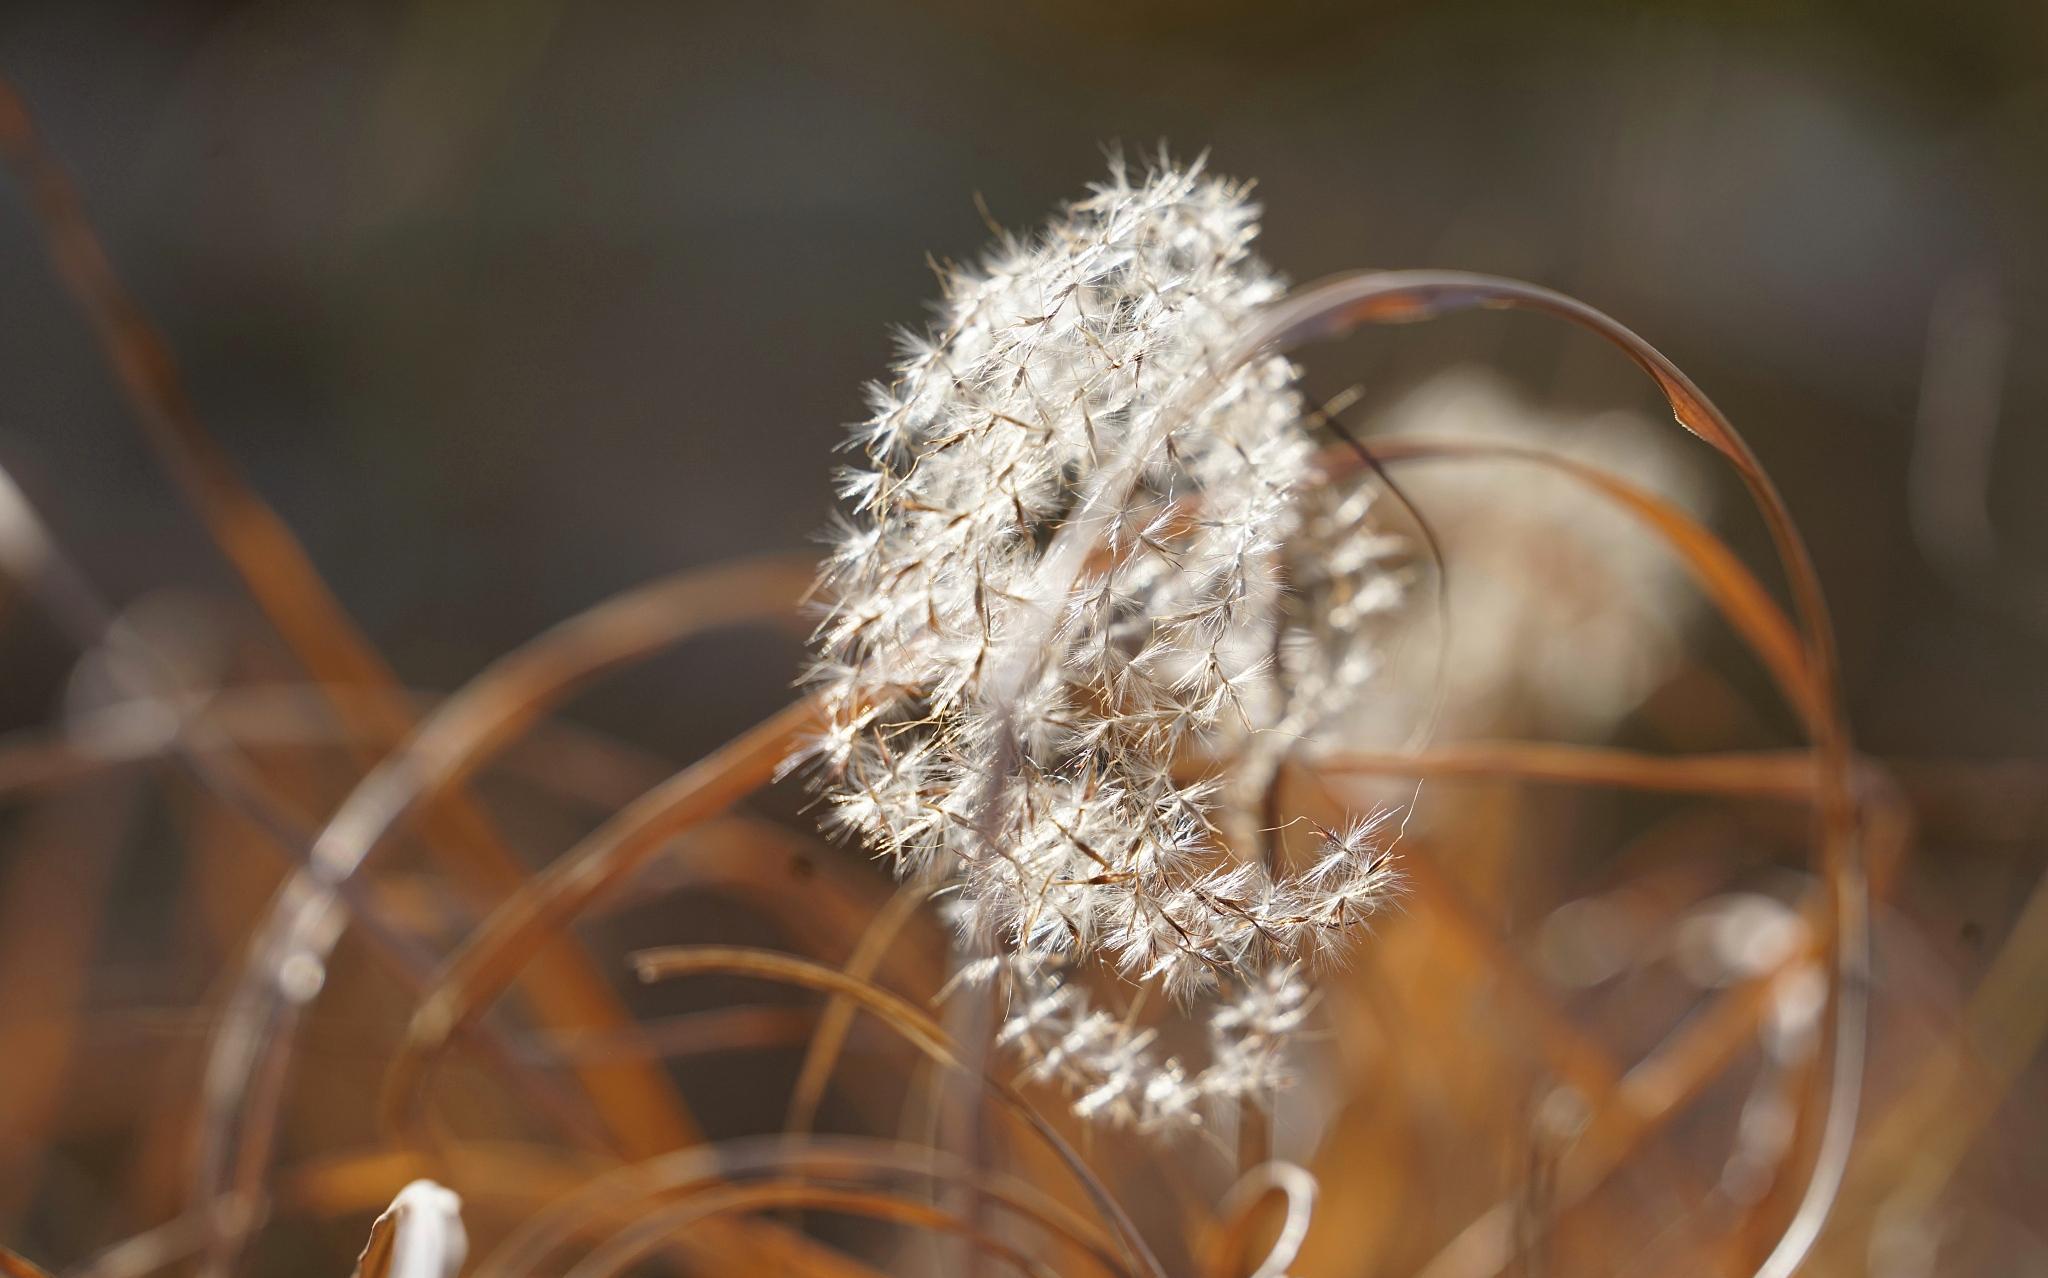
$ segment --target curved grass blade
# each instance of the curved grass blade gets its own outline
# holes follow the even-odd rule
[[[847,997],[882,1021],[937,1064],[977,1080],[1010,1113],[1018,1118],[1055,1152],[1118,1236],[1129,1258],[1140,1272],[1162,1278],[1163,1272],[1129,1218],[1101,1182],[1059,1134],[1012,1086],[993,1076],[969,1068],[940,1024],[913,1004],[869,982],[857,980],[836,969],[793,956],[740,947],[694,946],[645,952],[634,961],[643,981],[713,973],[744,975]]]

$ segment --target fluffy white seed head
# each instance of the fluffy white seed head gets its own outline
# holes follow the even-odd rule
[[[1228,368],[1222,363],[1283,286],[1250,252],[1258,215],[1245,186],[1165,163],[1141,178],[1114,162],[1109,178],[1029,241],[1004,238],[977,269],[952,272],[930,331],[903,336],[890,382],[874,386],[838,489],[851,512],[833,529],[812,683],[828,722],[808,751],[837,826],[856,833],[900,871],[955,881],[960,925],[975,944],[1003,956],[1018,1011],[1009,1031],[1046,1073],[1076,1084],[1082,1111],[1151,1125],[1222,1092],[1199,1072],[1152,1058],[1150,1039],[1089,1008],[1055,970],[1091,956],[1184,1002],[1230,988],[1264,989],[1270,974],[1337,948],[1384,888],[1383,857],[1356,857],[1284,879],[1225,851],[1215,825],[1216,784],[1175,775],[1188,744],[1250,758],[1262,732],[1303,733],[1346,699],[1371,668],[1358,643],[1363,619],[1398,598],[1397,545],[1369,527],[1365,489],[1332,489],[1319,477],[1292,366],[1275,356]],[[1111,512],[1087,569],[1068,591],[1047,599],[1039,567],[1104,467],[1135,462],[1135,481]],[[1021,687],[994,692],[995,668],[1019,636],[1041,636]],[[1236,1074],[1266,1084],[1278,1075],[1237,1061]]]

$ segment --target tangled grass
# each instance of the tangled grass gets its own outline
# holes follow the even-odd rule
[[[1870,906],[1911,873],[1912,826],[1964,784],[1940,767],[1884,768],[1851,746],[1821,586],[1789,512],[1743,439],[1669,360],[1591,307],[1523,283],[1441,271],[1352,274],[1291,294],[1250,257],[1245,189],[1184,170],[1125,176],[953,283],[934,334],[912,340],[858,437],[867,463],[844,482],[855,511],[828,560],[818,664],[801,699],[681,771],[567,724],[559,712],[590,683],[718,628],[796,623],[813,565],[771,558],[654,581],[560,623],[441,699],[404,692],[284,526],[205,431],[163,342],[118,282],[69,184],[12,92],[0,92],[0,141],[140,423],[304,678],[283,684],[184,664],[162,623],[106,605],[11,482],[0,488],[0,564],[78,645],[101,693],[48,731],[0,742],[0,788],[19,811],[1,890],[1,1220],[68,1274],[341,1269],[336,1234],[367,1232],[364,1278],[648,1271],[1161,1273],[1848,1272],[1933,1238],[1961,1206],[1996,1211],[1966,1161],[2042,1039],[2048,900],[2037,889],[1969,999],[1869,1013]],[[1445,593],[1437,514],[1396,476],[1482,465],[1537,470],[1625,524],[1743,645],[1804,729],[1803,745],[1674,753],[1484,737],[1383,749],[1340,730],[1379,662],[1382,619]],[[1295,389],[1291,356],[1322,338],[1482,306],[1548,313],[1610,341],[1654,380],[1679,423],[1740,478],[1774,546],[1790,609],[1698,518],[1592,455],[1509,438],[1360,433]],[[163,795],[211,997],[156,1019],[86,999],[109,874],[140,791]],[[621,981],[602,918],[655,895],[744,908],[762,944],[686,943],[631,958],[641,980],[725,992],[672,1014]],[[810,760],[836,822],[896,865],[895,879],[747,806],[795,755]],[[1621,793],[1663,806],[1590,871],[1560,830],[1595,829]],[[793,1079],[779,1119],[743,1131],[764,1065]],[[507,825],[537,807],[583,815],[566,852],[531,860],[558,824]],[[1864,1065],[1881,1033],[1912,1050],[1867,1098]],[[1386,894],[1396,836],[1405,903],[1355,935]],[[1482,695],[1457,716],[1467,732],[1491,724]]]

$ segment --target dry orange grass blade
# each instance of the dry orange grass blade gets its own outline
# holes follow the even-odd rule
[[[1966,1005],[1956,1039],[1931,1046],[1900,1095],[1886,1111],[1873,1117],[1845,1189],[1840,1223],[1824,1241],[1820,1256],[1841,1272],[1851,1272],[1881,1214],[1912,1221],[1935,1209],[1941,1194],[2048,1035],[2048,931],[2048,877],[2037,882],[2011,932]]]
[[[1053,1278],[1054,1272],[1023,1250],[986,1231],[972,1219],[914,1198],[870,1190],[838,1188],[801,1181],[730,1186],[705,1192],[683,1206],[654,1214],[627,1230],[569,1270],[566,1278],[610,1278],[654,1257],[677,1235],[691,1227],[730,1214],[756,1213],[780,1209],[805,1209],[860,1217],[924,1231],[958,1235],[977,1251],[1033,1278]]]
[[[746,832],[751,823],[728,818],[692,821],[687,829],[676,830],[668,839],[687,834],[691,842],[679,850],[678,866],[690,884],[749,894],[754,903],[783,916],[792,937],[811,942],[840,940],[851,947],[861,932],[861,921],[872,914],[873,901],[856,901],[854,891],[836,880],[829,860],[816,863],[828,873],[807,878],[804,892],[793,893],[761,875],[765,859],[772,859],[773,843]],[[757,1260],[809,1272],[865,1276],[871,1272],[802,1237],[763,1223],[749,1223],[746,1237],[710,1230],[695,1241],[705,1260],[725,1270]],[[459,1159],[462,1145],[445,1140],[429,1125],[426,1103],[429,1080],[446,1041],[422,1052],[418,1041],[409,1039],[387,1070],[384,1104],[388,1122],[406,1139],[433,1146],[437,1157]],[[508,953],[507,981],[517,977],[519,952]],[[910,984],[917,974],[906,960],[895,976]],[[727,826],[743,837],[714,839],[706,837]],[[613,885],[608,882],[598,895],[609,896]],[[693,1042],[692,1051],[713,1045]],[[926,963],[924,972],[936,970],[936,964]],[[666,840],[651,851],[664,851]]]
[[[1577,1025],[1558,1005],[1555,995],[1519,959],[1456,881],[1442,867],[1435,852],[1420,840],[1414,840],[1415,853],[1404,860],[1404,873],[1421,905],[1444,923],[1444,936],[1460,953],[1456,956],[1488,972],[1511,996],[1505,1001],[1518,1019],[1528,1022],[1540,1050],[1555,1072],[1595,1106],[1614,1095],[1623,1077],[1606,1047]]]
[[[367,776],[323,830],[317,852],[324,865],[359,866],[408,814],[432,806],[596,677],[655,655],[706,631],[737,625],[790,619],[810,584],[814,569],[809,559],[775,557],[686,571],[622,593],[554,627],[495,662],[431,713],[406,743]]]
[[[1809,752],[1717,759],[1672,758],[1526,742],[1447,745],[1411,755],[1330,754],[1305,765],[1315,775],[1376,774],[1426,777],[1504,775],[1574,784],[1598,784],[1720,795],[1749,791],[1796,801],[1818,799],[1817,762]],[[1374,460],[1386,462],[1502,456],[1555,467],[1640,519],[1674,550],[1689,572],[1775,678],[1789,701],[1811,722],[1816,709],[1800,638],[1769,596],[1717,538],[1668,502],[1598,468],[1543,453],[1458,443],[1396,439]],[[1573,1084],[1596,1112],[1611,1112],[1618,1078],[1603,1049],[1585,1039],[1503,945],[1458,888],[1426,855],[1409,857],[1410,877],[1418,901],[1449,925],[1443,937],[1456,941],[1505,988],[1519,992],[1509,1003],[1532,1022],[1537,1043],[1561,1077]],[[1445,1254],[1490,1255],[1510,1206],[1503,1205],[1466,1232],[1468,1251]],[[1745,1033],[1751,1019],[1740,1011],[1728,1023]],[[1742,1038],[1717,1039],[1730,1058]],[[1489,1245],[1471,1252],[1481,1238]]]
[[[794,1048],[811,1042],[821,1017],[811,1009],[734,1004],[668,1017],[643,1018],[630,1035],[572,1033],[546,1035],[536,1049],[552,1059],[603,1059],[624,1054],[651,1055],[671,1059],[768,1048]]]
[[[704,825],[768,780],[815,716],[808,702],[792,706],[666,782],[620,812],[494,912],[447,963],[415,1013],[406,1039],[387,1067],[382,1102],[388,1125],[405,1139],[429,1140],[423,1109],[428,1078],[448,1045],[518,978],[537,947],[559,934],[578,914],[631,878],[675,839]],[[870,1274],[866,1269],[800,1237],[758,1226],[745,1238],[718,1232],[702,1240],[711,1250],[708,1257],[726,1269],[757,1260],[806,1272],[853,1276]],[[831,899],[815,893],[806,899],[816,906]]]
[[[1111,1238],[1069,1207],[1011,1178],[950,1163],[938,1150],[853,1138],[795,1141],[780,1135],[693,1146],[641,1163],[620,1166],[573,1158],[558,1149],[498,1142],[463,1142],[444,1151],[442,1172],[465,1186],[464,1201],[484,1215],[494,1203],[514,1214],[518,1226],[475,1266],[476,1278],[531,1273],[576,1239],[601,1237],[607,1229],[630,1228],[659,1209],[689,1195],[720,1189],[744,1175],[795,1173],[790,1179],[833,1184],[911,1175],[930,1183],[972,1184],[979,1193],[1115,1274],[1130,1273]],[[396,1187],[437,1169],[414,1153],[382,1150],[334,1156],[289,1168],[280,1178],[279,1198],[328,1219],[376,1210],[391,1199]],[[718,1254],[700,1237],[691,1239],[691,1253],[713,1262]]]
[[[1530,741],[1472,741],[1436,746],[1413,754],[1343,750],[1321,753],[1303,766],[1323,775],[1427,777],[1432,780],[1467,778],[1506,778],[1564,785],[1609,787],[1673,794],[1760,798],[1790,802],[1811,802],[1817,789],[1814,761],[1808,751],[1731,752],[1703,755],[1655,755],[1634,751]]]
[[[310,558],[276,513],[246,485],[231,460],[204,429],[162,337],[121,285],[67,174],[43,142],[26,105],[10,83],[0,78],[0,150],[29,193],[58,273],[93,325],[125,394],[154,446],[255,598],[320,685],[364,691],[362,699],[336,697],[333,707],[379,747],[397,743],[411,728],[411,716],[395,678],[329,591]],[[695,1129],[667,1080],[653,1069],[607,1069],[586,1081],[624,1149],[650,1151],[691,1139]],[[431,845],[472,888],[494,896],[515,889],[525,875],[478,809],[457,795],[430,812]],[[532,995],[543,1017],[563,1024],[620,1025],[629,1020],[603,976],[578,953],[557,950],[536,968]]]
[[[784,1131],[799,1138],[809,1132],[857,1010],[850,998],[834,995],[809,1041],[789,1105]],[[916,882],[901,885],[866,928],[841,970],[852,980],[870,980],[901,933],[929,897],[929,891]]]
[[[552,1222],[569,1218],[563,1239],[610,1222],[629,1223],[636,1204],[626,1190],[644,1169],[676,1163],[703,1171],[722,1166],[724,1147],[701,1143],[638,1165],[574,1157],[559,1149],[490,1141],[466,1141],[438,1151],[431,1160],[409,1151],[379,1150],[336,1156],[289,1168],[279,1177],[279,1200],[326,1218],[372,1211],[389,1199],[395,1187],[429,1172],[463,1185],[465,1199],[482,1217],[496,1212],[517,1223],[499,1247],[473,1267],[475,1275],[524,1271],[544,1260],[557,1244],[549,1232]],[[806,1274],[819,1278],[877,1278],[876,1272],[827,1247],[760,1224],[738,1237],[728,1228],[708,1228],[692,1241],[691,1254],[712,1273]]]
[[[1612,1098],[1623,1074],[1607,1047],[1572,1020],[1549,987],[1530,971],[1460,882],[1440,864],[1440,852],[1427,840],[1412,833],[1403,839],[1402,877],[1414,913],[1427,916],[1439,926],[1438,939],[1447,947],[1446,962],[1484,972],[1508,996],[1501,1001],[1503,1012],[1526,1029],[1548,1067],[1596,1106]],[[1323,771],[1311,764],[1303,769],[1317,784],[1319,804],[1302,808],[1300,812],[1325,825],[1339,821],[1350,806],[1330,790]]]
[[[52,1278],[47,1272],[9,1248],[0,1245],[0,1274],[8,1278]]]
[[[275,1100],[285,1085],[288,1038],[265,1032],[278,1026],[225,1017],[215,1023],[215,1044],[224,1028],[234,1030],[258,1069],[239,1070],[223,1083],[210,1076],[211,1093],[202,1087],[197,1176],[183,1175],[184,1196],[200,1203],[182,1216],[189,1228],[156,1230],[115,1253],[125,1257],[153,1255],[146,1239],[199,1236],[208,1248],[210,1266],[225,1266],[246,1235],[261,1222],[263,1155],[275,1130]],[[123,642],[128,661],[108,667],[122,695],[156,706],[159,732],[170,754],[266,844],[303,867],[310,865],[311,823],[292,796],[278,792],[233,745],[214,736],[205,718],[187,712],[196,695],[178,686],[169,664],[143,636],[129,634]],[[52,618],[85,650],[97,649],[116,631],[117,617],[53,539],[6,473],[0,470],[0,501],[7,505],[8,545],[0,548],[10,569],[32,584]],[[390,922],[355,882],[342,881],[331,888],[337,899],[346,902],[378,955],[415,988],[425,984],[432,964],[415,940]],[[574,1121],[575,1114],[548,1085],[505,1055],[494,1037],[483,1045],[543,1109]],[[268,998],[282,972],[266,969],[258,998]],[[235,1113],[250,1116],[238,1126],[224,1120]]]
[[[1386,442],[1371,459],[1377,464],[1427,460],[1507,458],[1555,468],[1637,518],[1670,547],[1706,595],[1768,669],[1790,703],[1811,723],[1819,712],[1800,637],[1766,591],[1718,538],[1674,505],[1605,470],[1548,453],[1481,444],[1397,438]],[[1409,755],[1339,752],[1318,757],[1309,767],[1318,775],[1368,774],[1417,776],[1508,775],[1573,784],[1601,784],[1668,791],[1726,795],[1756,789],[1773,797],[1814,800],[1817,792],[1814,759],[1803,752],[1758,759],[1659,758],[1629,752],[1527,742],[1453,744]],[[1539,1042],[1558,1070],[1598,1107],[1610,1096],[1616,1076],[1603,1051],[1584,1039],[1491,932],[1452,881],[1425,859],[1412,861],[1412,881],[1421,899],[1434,903],[1468,951],[1509,988],[1522,992],[1515,1002],[1536,1024]],[[1354,460],[1340,454],[1338,465]]]
[[[80,1066],[78,1041],[93,950],[104,914],[106,888],[113,874],[118,844],[126,837],[137,809],[137,795],[129,778],[113,777],[76,792],[51,796],[24,814],[13,836],[26,851],[12,857],[0,885],[0,978],[0,1133],[0,1221],[18,1220],[33,1182],[31,1171],[58,1121],[66,1078]]]
[[[697,1199],[736,1186],[769,1183],[786,1188],[802,1184],[844,1188],[878,1188],[905,1178],[921,1183],[928,1192],[967,1186],[977,1199],[997,1206],[1110,1273],[1131,1273],[1112,1239],[1085,1217],[1028,1184],[1001,1173],[979,1169],[936,1149],[854,1137],[794,1138],[784,1134],[739,1139],[691,1148],[612,1170],[530,1216],[477,1266],[475,1278],[508,1278],[551,1269],[557,1252],[588,1239],[601,1249],[632,1239],[643,1249],[673,1238],[679,1230],[665,1219],[675,1207],[694,1213]],[[618,1268],[616,1257],[597,1267]]]
[[[202,1210],[190,1209],[164,1223],[113,1244],[81,1264],[67,1268],[67,1278],[141,1278],[184,1263],[201,1254],[216,1234],[252,1228],[250,1205],[237,1199],[216,1203],[211,1218]]]
[[[43,228],[53,265],[94,329],[124,393],[156,449],[207,521],[216,540],[293,646],[323,680],[370,688],[389,681],[382,663],[370,653],[298,542],[269,506],[250,493],[231,460],[204,429],[165,341],[119,280],[67,173],[42,139],[25,102],[11,84],[0,79],[0,150],[24,187]],[[345,709],[369,719],[384,717],[366,706]]]
[[[161,760],[178,748],[178,741],[163,732],[162,704],[154,699],[132,698],[71,716],[57,728],[17,730],[0,736],[0,800],[22,799],[132,766]],[[615,807],[668,773],[666,762],[558,720],[532,725],[527,736],[508,742],[491,762],[538,789],[598,807]],[[347,728],[321,712],[328,700],[320,689],[303,683],[247,683],[212,689],[188,716],[201,731],[192,748],[216,747],[243,753],[348,746]],[[412,700],[430,715],[436,699],[415,694]]]
[[[1357,272],[1310,286],[1283,300],[1242,344],[1230,367],[1264,349],[1290,350],[1305,343],[1341,335],[1362,324],[1407,323],[1478,308],[1530,310],[1550,314],[1594,333],[1619,349],[1658,385],[1679,424],[1711,445],[1735,466],[1768,530],[1801,623],[1802,675],[1788,695],[1804,717],[1819,757],[1821,784],[1816,824],[1816,861],[1830,897],[1826,920],[1832,958],[1831,1066],[1819,1141],[1802,1194],[1756,1271],[1760,1278],[1784,1278],[1799,1266],[1819,1233],[1839,1187],[1855,1125],[1862,1078],[1868,997],[1868,893],[1858,840],[1857,798],[1852,773],[1850,734],[1840,709],[1835,641],[1824,595],[1807,546],[1774,483],[1732,425],[1676,365],[1632,331],[1590,305],[1548,289],[1504,278],[1452,271]]]
[[[415,1130],[420,1084],[434,1059],[516,980],[537,948],[555,937],[583,909],[642,868],[673,839],[731,806],[769,780],[799,737],[816,724],[816,711],[807,700],[788,707],[624,808],[497,909],[475,930],[444,968],[414,1014],[406,1040],[387,1070],[384,1091],[386,1116],[398,1131]]]
[[[854,1138],[811,1138],[800,1142],[779,1136],[744,1138],[689,1147],[637,1163],[610,1167],[572,1186],[523,1218],[476,1267],[472,1278],[511,1278],[547,1268],[557,1252],[583,1238],[600,1236],[607,1227],[629,1225],[650,1206],[677,1195],[722,1187],[744,1176],[795,1169],[829,1169],[843,1176],[850,1170],[932,1173],[936,1151]],[[1081,1237],[1090,1236],[1090,1226],[1050,1199],[1033,1198],[1027,1186],[1000,1184],[986,1176],[983,1181],[1068,1222],[1067,1227]]]
[[[1792,591],[1809,668],[1795,706],[1814,712],[1808,723],[1818,745],[1830,755],[1829,772],[1845,778],[1849,736],[1838,706],[1838,662],[1824,594],[1807,548],[1785,503],[1745,440],[1681,370],[1641,337],[1596,308],[1552,290],[1510,279],[1456,271],[1392,271],[1345,274],[1300,290],[1278,305],[1243,344],[1241,358],[1265,348],[1285,350],[1345,333],[1361,324],[1408,323],[1474,309],[1524,309],[1550,314],[1594,333],[1617,348],[1656,382],[1679,424],[1711,445],[1733,464],[1765,522]],[[1846,808],[1849,798],[1845,783],[1834,799]]]
[[[328,1154],[284,1167],[275,1179],[280,1203],[323,1219],[336,1219],[381,1210],[406,1183],[432,1175],[462,1183],[465,1203],[508,1204],[524,1217],[572,1191],[615,1165],[611,1160],[576,1154],[553,1146],[538,1146],[509,1141],[471,1141],[452,1149],[447,1157],[433,1162],[410,1150],[371,1149]]]
[[[1554,1214],[1562,1215],[1588,1199],[1624,1162],[1666,1126],[1746,1049],[1771,1006],[1776,984],[1797,967],[1828,958],[1825,930],[1832,906],[1823,888],[1803,903],[1802,912],[1812,928],[1810,942],[1788,954],[1773,968],[1728,988],[1628,1072],[1608,1105],[1594,1107],[1586,1130],[1563,1158],[1553,1190]],[[1516,1199],[1500,1200],[1461,1229],[1420,1271],[1422,1278],[1478,1278],[1510,1270],[1527,1238],[1515,1235]],[[1880,892],[1900,866],[1911,828],[1897,795],[1886,787],[1881,774],[1872,773],[1864,785],[1865,837],[1874,885]]]
[[[1006,1082],[969,1066],[941,1025],[917,1006],[868,982],[854,979],[841,971],[789,955],[737,947],[695,946],[651,951],[636,957],[636,967],[645,981],[715,973],[750,976],[848,998],[890,1027],[935,1063],[978,1082],[1009,1113],[1020,1120],[1056,1154],[1117,1235],[1129,1259],[1140,1272],[1164,1278],[1159,1264],[1114,1196],[1043,1116]]]
[[[1396,775],[1423,777],[1506,776],[1576,785],[1592,784],[1722,796],[1753,794],[1784,800],[1814,802],[1818,796],[1817,760],[1808,751],[1698,758],[1649,756],[1636,753],[1530,742],[1480,742],[1438,746],[1412,755],[1334,752],[1303,763],[1315,776]],[[1765,591],[1717,538],[1669,503],[1597,468],[1540,453],[1473,445],[1399,439],[1387,442],[1381,462],[1504,456],[1557,468],[1639,518],[1669,546],[1778,682],[1787,697],[1809,721],[1814,711],[1800,638]],[[1561,1077],[1572,1083],[1597,1112],[1610,1110],[1618,1077],[1603,1050],[1577,1031],[1458,889],[1427,855],[1410,855],[1409,877],[1418,902],[1449,925],[1444,934],[1517,996],[1507,1002],[1533,1025],[1537,1043]],[[1729,1060],[1753,1022],[1748,1008],[1734,1009],[1715,1061]],[[1481,1223],[1477,1237],[1498,1238],[1498,1214]]]
[[[697,823],[672,841],[666,855],[596,903],[590,912],[678,892],[708,892],[751,908],[801,952],[821,958],[854,950],[888,900],[889,885],[821,840],[765,819],[729,812]],[[933,930],[918,935],[919,946],[901,945],[881,955],[891,985],[912,997],[935,993],[944,964],[944,943],[933,945]]]
[[[252,948],[243,982],[223,1019],[209,1067],[210,1112],[201,1129],[213,1134],[213,1151],[202,1165],[221,1167],[220,1183],[232,1183],[234,1158],[219,1141],[234,1126],[229,1109],[246,1105],[247,1092],[236,1081],[257,1071],[260,1053],[283,1053],[288,1045],[282,1036],[261,1030],[280,1010],[276,974],[293,964],[322,964],[338,936],[336,886],[350,882],[383,839],[411,812],[428,811],[569,696],[606,671],[640,660],[710,628],[789,616],[810,580],[807,570],[784,558],[685,572],[624,593],[558,625],[499,660],[432,712],[417,733],[365,777],[322,830],[310,853],[310,872],[290,882]],[[600,1112],[614,1131],[636,1121],[630,1098],[648,1063],[627,1059],[581,1064],[579,1073],[592,1088]],[[552,939],[533,956],[538,973],[550,953],[563,964],[567,950]],[[626,1030],[630,1025],[607,1020],[583,1025],[591,1029]]]

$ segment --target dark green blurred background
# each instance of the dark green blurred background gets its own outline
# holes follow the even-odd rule
[[[975,194],[1001,223],[1027,227],[1101,171],[1104,143],[1212,150],[1217,169],[1261,180],[1269,259],[1297,280],[1358,266],[1451,266],[1514,273],[1579,294],[1636,327],[1693,373],[1751,436],[1811,534],[1839,610],[1857,725],[1878,752],[2008,755],[2048,751],[2046,369],[2035,355],[2048,331],[2048,4],[2002,4],[732,4],[447,0],[384,4],[10,1],[0,11],[0,58],[77,174],[121,269],[168,331],[209,422],[279,508],[411,684],[445,688],[549,622],[639,579],[751,550],[801,547],[826,514],[831,448],[889,354],[888,325],[916,321],[933,287],[925,256],[970,257],[987,237]],[[53,284],[19,198],[0,200],[0,455],[108,593],[121,601],[173,584],[233,599],[230,581],[145,451],[82,324]],[[1485,316],[1362,338],[1312,361],[1319,386],[1359,381],[1378,403],[1441,366],[1476,357],[1511,371],[1540,402],[1589,409],[1651,403],[1633,370],[1585,338],[1528,317]],[[662,750],[697,750],[782,697],[796,649],[752,640],[697,647],[594,698],[588,717]],[[7,721],[47,719],[70,657],[34,626],[5,638]]]

